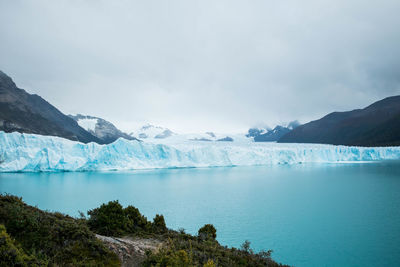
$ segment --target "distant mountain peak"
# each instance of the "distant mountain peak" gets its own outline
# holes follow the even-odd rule
[[[287,125],[287,129],[288,127],[291,131],[292,130],[296,128],[301,125],[299,121],[297,120],[296,120],[289,122],[289,124]]]
[[[166,129],[160,126],[156,126],[152,124],[148,123],[146,124],[141,127],[141,130],[145,130],[153,128],[158,129]]]
[[[172,131],[170,129],[148,123],[142,126],[138,129],[129,134],[132,136],[139,139],[164,139],[176,134]]]
[[[0,69],[0,82],[9,86],[10,87],[16,87],[16,85],[12,79],[12,78],[2,71]]]
[[[246,137],[255,139],[254,140],[254,141],[259,142],[272,142],[277,141],[283,136],[299,126],[300,124],[297,120],[287,123],[283,123],[283,125],[277,125],[273,128],[272,129],[266,126],[265,128],[249,128],[248,133],[247,132]]]
[[[72,118],[77,121],[80,126],[101,140],[105,143],[111,143],[115,141],[119,138],[124,138],[128,140],[136,140],[136,138],[129,135],[119,130],[115,125],[108,121],[104,119],[98,117],[79,114],[74,115],[68,115]]]

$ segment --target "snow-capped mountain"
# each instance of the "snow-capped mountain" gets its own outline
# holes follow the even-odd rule
[[[147,124],[129,134],[131,135],[129,136],[135,137],[135,138],[144,140],[145,139],[164,139],[172,136],[177,134],[166,128],[160,126],[156,126],[151,124]]]
[[[298,120],[294,120],[294,121],[289,122],[286,127],[287,128],[291,130],[293,130],[301,125]]]
[[[130,135],[146,142],[159,143],[168,144],[166,143],[195,142],[205,142],[209,141],[228,142],[232,142],[238,139],[247,139],[243,136],[239,135],[221,134],[212,132],[196,133],[177,133],[167,128],[150,124],[147,124],[132,132]]]
[[[225,134],[221,134],[212,132],[206,132],[204,133],[186,134],[185,137],[187,140],[194,141],[218,141],[233,142],[234,140],[234,138],[230,136]]]
[[[98,138],[102,141],[102,143],[108,144],[113,142],[119,138],[124,138],[128,140],[134,140],[137,139],[121,131],[115,127],[112,123],[101,118],[87,115],[78,114],[76,115],[68,115],[72,118],[77,121],[80,127],[84,128],[84,129]]]
[[[254,127],[249,129],[247,135],[246,133],[246,137],[250,138],[254,138],[255,137],[266,133],[272,129],[268,127]]]
[[[280,125],[278,125],[272,129],[267,127],[261,128],[252,128],[248,130],[248,134],[245,136],[252,138],[256,142],[273,142],[277,141],[285,135],[290,132],[301,124],[297,121],[293,121],[286,124]]]

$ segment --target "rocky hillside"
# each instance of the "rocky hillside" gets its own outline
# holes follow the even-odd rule
[[[125,133],[116,128],[112,123],[108,121],[101,118],[92,116],[78,114],[76,115],[69,115],[69,117],[73,118],[80,126],[90,133],[98,138],[102,143],[107,144],[111,143],[115,141],[119,138],[124,138],[128,140],[137,140],[136,138]]]
[[[296,128],[301,124],[297,121],[293,121],[284,126],[280,125],[278,125],[272,129],[267,127],[261,128],[252,128],[248,130],[248,135],[247,133],[246,137],[251,137],[253,138],[255,142],[273,142],[277,141],[282,137],[293,130],[294,129]]]
[[[97,238],[102,241],[105,246],[117,255],[121,262],[122,266],[127,266],[136,267],[142,266],[144,261],[146,260],[146,252],[150,251],[153,253],[157,253],[165,244],[161,241],[155,238],[139,238],[127,237],[123,238],[113,237],[104,236],[96,234]]]
[[[86,143],[91,142],[100,142],[99,139],[79,126],[77,122],[71,118],[65,115],[52,105],[38,95],[27,93],[25,90],[18,88],[11,78],[4,73],[0,71],[0,131],[11,132],[17,131],[23,133],[31,133],[35,134],[57,136]]]
[[[310,122],[299,127],[282,137],[278,142],[297,143],[316,143],[340,145],[365,146],[396,146],[400,145],[400,96],[392,96],[376,102],[366,108],[345,112],[333,112],[318,120]]]

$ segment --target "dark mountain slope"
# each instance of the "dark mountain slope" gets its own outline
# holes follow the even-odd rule
[[[266,132],[266,133],[255,136],[254,139],[255,142],[271,142],[279,140],[281,137],[291,131],[289,128],[277,125],[273,130],[270,130]]]
[[[92,134],[98,138],[104,143],[111,143],[115,141],[119,138],[124,138],[128,140],[139,140],[121,131],[117,128],[110,122],[101,118],[87,115],[78,114],[76,115],[68,115],[73,119],[78,122],[79,125]],[[94,122],[95,126],[93,129],[85,128],[85,125],[80,123],[86,120],[90,120]]]
[[[400,145],[400,96],[392,96],[379,101],[363,109],[359,109],[347,112],[334,112],[318,120],[300,126],[282,137],[278,142],[301,143],[317,143],[341,145],[370,146],[391,146]]]
[[[283,136],[289,132],[296,128],[301,124],[297,121],[297,120],[291,122],[285,126],[278,125],[273,129],[267,128],[269,127],[261,128],[252,128],[248,130],[248,135],[247,133],[246,137],[253,137],[254,141],[257,142],[273,142],[277,141]]]
[[[101,143],[99,139],[80,127],[75,120],[65,115],[45,100],[39,96],[30,94],[16,86],[12,79],[4,73],[0,71],[0,130],[7,132],[11,132],[16,131],[20,132],[63,137],[71,140],[80,141],[85,143],[94,141]]]

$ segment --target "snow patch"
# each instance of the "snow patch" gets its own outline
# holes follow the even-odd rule
[[[98,119],[90,118],[83,118],[85,119],[81,119],[77,120],[78,125],[83,128],[87,131],[95,132],[96,124],[98,123]]]
[[[152,124],[147,124],[131,133],[130,135],[137,138],[142,139],[162,139],[167,138],[174,135],[176,133],[174,133],[168,129],[163,127],[151,125]]]

